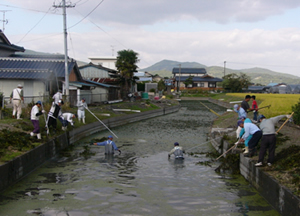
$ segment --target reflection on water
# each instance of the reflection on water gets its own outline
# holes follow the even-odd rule
[[[186,155],[184,160],[168,159],[168,153],[173,147],[173,142],[178,142],[186,149],[199,146],[192,151],[210,151],[211,147],[206,141],[211,123],[215,116],[205,108],[196,102],[182,102],[183,108],[177,113],[148,120],[112,129],[120,137],[114,141],[122,151],[122,155],[108,156],[104,154],[104,147],[94,146],[82,148],[92,139],[109,135],[107,131],[88,138],[79,142],[75,148],[48,162],[0,196],[0,215],[96,215],[253,215],[278,215],[256,191],[240,176],[220,176],[213,171],[218,165],[212,163],[212,167],[196,165],[197,162],[208,160],[204,154],[194,157]],[[82,152],[87,150],[93,153],[87,157],[83,156]],[[213,108],[220,113],[225,109],[218,107]]]

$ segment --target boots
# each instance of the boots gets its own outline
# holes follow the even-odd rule
[[[37,139],[41,140],[39,139],[41,139],[41,134],[39,132],[37,135]]]
[[[30,132],[31,137],[32,136],[35,136],[36,134],[32,132]]]
[[[65,131],[67,130],[67,127],[62,127],[62,130]]]
[[[248,154],[249,152],[249,148],[247,147],[245,147],[245,152],[244,150],[243,154]]]
[[[85,124],[85,118],[82,118],[83,124]]]
[[[23,119],[19,117],[22,115],[18,114],[17,115],[17,119],[19,120]]]

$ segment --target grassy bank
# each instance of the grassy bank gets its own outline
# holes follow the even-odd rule
[[[22,120],[19,120],[11,118],[12,109],[5,108],[3,111],[5,118],[0,120],[0,164],[1,164],[13,159],[18,156],[23,154],[31,149],[36,147],[58,135],[64,133],[61,128],[61,123],[57,119],[57,133],[54,135],[50,129],[50,136],[47,136],[45,125],[45,120],[47,116],[40,116],[40,127],[42,138],[43,139],[38,141],[36,137],[31,137],[29,133],[33,130],[33,126],[30,120],[30,116],[31,106],[23,107]],[[138,110],[142,112],[158,109],[175,105],[178,105],[178,101],[174,100],[153,101],[147,100],[148,101],[123,102],[112,104],[102,104],[95,106],[89,106],[90,111],[101,120],[114,117],[126,115],[133,113],[129,111],[115,111],[115,109],[121,109]],[[77,107],[71,107],[67,105],[62,105],[62,112],[66,112],[77,113]],[[86,123],[88,124],[97,121],[97,120],[91,113],[86,110]],[[74,127],[77,128],[83,126],[83,122],[79,122],[75,119]],[[50,108],[50,104],[45,104],[43,108],[48,112]],[[68,130],[72,130],[72,128],[69,124]]]

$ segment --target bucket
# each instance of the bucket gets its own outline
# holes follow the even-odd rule
[[[149,93],[146,92],[142,93],[142,99],[148,99],[149,97],[148,98],[148,94]]]

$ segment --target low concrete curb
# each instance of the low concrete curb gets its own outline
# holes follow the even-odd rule
[[[67,132],[47,142],[12,160],[0,166],[0,191],[3,191],[17,182],[48,160],[52,158],[68,146],[83,138],[91,135],[100,131],[106,130],[106,128],[98,121]],[[102,121],[105,124],[110,128],[127,124],[134,122],[143,120],[164,115],[176,112],[180,109],[180,105],[162,109],[149,111],[141,113],[136,113],[128,115],[106,119]]]

